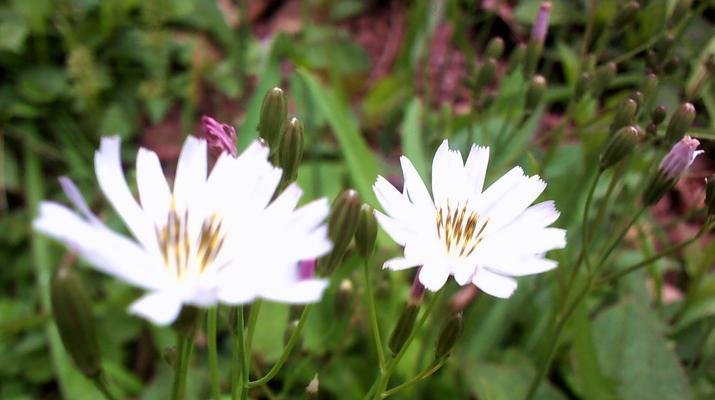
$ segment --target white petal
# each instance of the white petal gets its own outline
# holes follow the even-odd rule
[[[207,158],[206,141],[196,138],[192,136],[188,136],[182,148],[177,165],[176,174],[174,182],[173,190],[175,205],[177,209],[180,213],[187,209],[197,196],[203,192],[205,183],[207,179]]]
[[[313,303],[319,301],[325,288],[327,287],[329,281],[320,279],[310,279],[300,281],[285,287],[272,287],[270,290],[261,292],[261,297],[269,300],[274,301],[292,304],[298,304]]]
[[[182,306],[181,300],[175,292],[167,290],[168,291],[159,291],[148,294],[142,297],[130,306],[130,312],[148,320],[157,325],[164,326],[173,322],[178,316]]]
[[[307,230],[313,230],[325,220],[329,213],[329,206],[327,198],[322,198],[311,202],[295,210],[292,217],[291,225],[298,229]]]
[[[419,261],[412,260],[405,258],[400,257],[394,258],[388,260],[383,264],[383,268],[394,270],[401,270],[415,267],[421,264]]]
[[[84,220],[64,206],[51,202],[41,202],[39,209],[39,214],[33,223],[34,229],[65,243],[68,247],[77,253],[97,269],[103,272],[116,277],[136,286],[148,289],[156,289],[166,284],[167,277],[165,272],[157,262],[161,261],[150,256],[146,251],[133,242],[100,224],[93,224]]]
[[[483,268],[478,268],[472,280],[473,283],[480,289],[490,295],[501,298],[509,298],[515,290],[517,286],[517,282],[512,278],[500,275]]]
[[[412,208],[412,205],[407,197],[402,195],[397,189],[384,178],[382,176],[378,176],[373,186],[373,189],[380,204],[387,214],[392,217],[404,221],[408,219],[409,217],[408,211]]]
[[[407,240],[411,237],[412,233],[409,229],[396,220],[387,216],[383,214],[378,211],[375,211],[375,216],[378,222],[382,228],[398,245],[404,246],[407,242]]]
[[[476,266],[473,261],[467,259],[460,262],[453,266],[452,273],[454,277],[456,282],[461,286],[463,286],[471,281],[476,269]]]
[[[118,136],[102,138],[99,150],[95,154],[94,160],[97,179],[102,191],[117,212],[125,222],[128,228],[137,239],[151,250],[156,246],[156,242],[152,225],[131,193],[125,179],[120,160],[120,140]]]
[[[297,183],[293,182],[281,192],[276,199],[272,201],[268,208],[272,212],[284,217],[286,217],[294,210],[297,205],[299,200],[303,193]]]
[[[101,224],[101,222],[91,211],[79,190],[72,180],[67,177],[63,176],[58,179],[65,194],[77,210],[89,221],[93,224]]]
[[[451,180],[450,172],[452,172],[450,157],[450,151],[447,138],[445,139],[438,148],[433,159],[432,168],[432,192],[435,204],[440,204],[444,202],[449,194],[451,187],[449,183]]]
[[[556,221],[560,215],[553,201],[544,201],[528,208],[512,222],[510,224],[519,225],[519,229],[530,229],[546,227]]]
[[[504,275],[515,276],[524,276],[542,273],[556,268],[558,264],[556,261],[544,258],[541,256],[524,256],[510,259],[504,259],[502,263],[491,265],[487,265],[488,269],[494,270],[496,272]]]
[[[444,265],[437,263],[432,263],[430,264],[425,264],[421,269],[419,273],[419,280],[425,287],[431,291],[436,291],[443,287],[447,280],[450,274],[450,272],[446,265]]]
[[[523,170],[519,167],[514,167],[508,172],[487,188],[481,195],[478,202],[480,208],[478,213],[482,214],[497,202],[513,187],[521,182],[526,178],[523,173]]]
[[[431,208],[434,209],[434,204],[426,187],[423,181],[411,162],[407,157],[403,156],[400,159],[405,181],[404,181],[405,191],[409,196],[412,203],[422,208],[427,209]]]
[[[487,170],[489,158],[489,148],[475,145],[472,145],[471,149],[464,167],[466,176],[466,186],[475,194],[479,194],[483,191],[483,186]]]
[[[515,185],[507,192],[485,212],[487,217],[490,218],[490,223],[489,230],[499,229],[512,221],[523,212],[542,193],[547,184],[537,176],[533,176],[527,179],[522,179],[518,185]]]
[[[163,173],[161,165],[156,153],[140,147],[137,155],[136,166],[136,173],[137,185],[141,204],[146,213],[151,217],[155,224],[162,225],[166,222],[171,204],[171,193]]]

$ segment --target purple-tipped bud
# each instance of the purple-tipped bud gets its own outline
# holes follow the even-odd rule
[[[308,259],[300,261],[298,269],[298,276],[299,280],[306,280],[314,278],[315,274],[316,264],[316,259]]]
[[[426,289],[424,285],[420,282],[419,278],[420,268],[417,272],[413,281],[408,302],[410,304],[420,304],[424,295]]]
[[[685,136],[673,146],[669,153],[665,156],[660,165],[660,169],[664,172],[666,176],[672,179],[678,179],[689,167],[697,156],[703,153],[703,150],[696,150],[700,143],[697,139],[692,138],[689,136]]]
[[[208,145],[212,148],[222,151],[228,152],[233,158],[237,157],[236,143],[237,139],[235,128],[227,124],[222,123],[211,117],[204,115],[201,120],[201,128],[207,140]]]
[[[531,35],[531,39],[538,42],[543,44],[547,35],[548,31],[548,27],[549,19],[551,8],[551,2],[543,2],[540,7],[534,23]]]

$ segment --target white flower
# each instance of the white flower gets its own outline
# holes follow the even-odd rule
[[[271,202],[282,173],[267,161],[268,148],[256,141],[237,159],[223,152],[207,178],[206,141],[188,137],[180,154],[172,192],[165,178],[157,154],[142,148],[138,151],[136,164],[137,185],[140,202],[136,201],[127,184],[121,166],[119,137],[102,138],[100,149],[95,153],[95,171],[101,189],[136,240],[128,238],[109,229],[92,214],[74,185],[66,178],[61,181],[68,196],[78,210],[79,214],[56,202],[42,202],[34,225],[35,229],[63,242],[96,268],[150,292],[131,305],[132,312],[161,325],[173,322],[184,304],[206,307],[217,303],[242,304],[259,297],[281,302],[302,303],[318,301],[326,284],[324,280],[299,278],[298,261],[328,253],[330,246],[324,221],[329,211],[327,200],[322,199],[296,209],[302,191],[293,183]]]
[[[404,257],[388,260],[383,267],[398,270],[422,265],[418,278],[429,290],[436,291],[443,286],[451,274],[460,285],[472,283],[488,294],[503,298],[510,297],[518,284],[512,277],[539,273],[556,268],[557,262],[543,258],[548,250],[565,247],[565,230],[547,227],[560,216],[551,200],[528,207],[542,192],[546,185],[538,176],[526,177],[520,167],[514,168],[482,192],[489,156],[488,148],[473,145],[465,165],[459,151],[450,150],[446,139],[436,152],[432,167],[432,197],[411,162],[403,155],[401,162],[404,175],[404,189],[402,194],[380,175],[374,186],[375,193],[386,214],[375,212],[380,225],[396,242],[404,247]]]

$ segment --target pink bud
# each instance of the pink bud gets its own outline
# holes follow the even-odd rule
[[[424,285],[420,282],[419,278],[419,274],[422,267],[420,267],[415,275],[411,289],[410,294],[409,302],[414,304],[418,304],[421,302],[426,289]]]
[[[316,264],[316,259],[308,259],[300,261],[298,271],[298,276],[299,280],[306,280],[314,278],[315,274]]]
[[[551,2],[543,2],[540,7],[534,23],[531,35],[531,39],[540,43],[544,42],[547,35],[548,29],[549,18],[551,6]]]
[[[696,150],[700,143],[697,139],[694,139],[689,136],[685,136],[673,146],[669,153],[664,157],[660,165],[660,169],[670,178],[677,179],[687,170],[697,156],[705,152],[701,150]]]
[[[220,122],[211,117],[204,115],[201,120],[201,127],[204,134],[210,147],[221,151],[225,151],[235,158],[237,155],[236,145],[237,137],[235,129],[231,126]]]

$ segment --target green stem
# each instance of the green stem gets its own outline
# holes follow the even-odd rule
[[[371,329],[373,334],[380,370],[382,371],[385,366],[385,360],[379,327],[376,311],[373,289],[369,271],[369,259],[365,259],[364,266],[364,275],[366,288],[366,292],[371,324]]]
[[[312,307],[311,305],[306,305],[304,308],[296,328],[291,335],[279,359],[267,374],[258,380],[248,382],[246,386],[250,388],[258,387],[267,383],[278,374],[283,365],[287,360],[292,350],[299,338],[302,330],[307,320],[307,318]]]
[[[391,376],[396,366],[404,355],[409,346],[416,336],[417,332],[421,330],[440,296],[443,291],[437,291],[432,297],[427,305],[427,307],[398,353],[393,359],[392,358],[383,372],[382,370],[377,382],[376,391],[374,392],[375,400],[381,399]]]
[[[255,329],[262,304],[262,300],[258,299],[252,303],[250,310],[249,318],[247,328],[246,339],[246,343],[245,347],[248,353],[246,359],[250,367],[250,357]]]
[[[414,385],[424,379],[432,375],[440,369],[445,363],[447,359],[443,357],[443,359],[436,363],[435,363],[422,372],[411,379],[393,388],[388,390],[383,393],[382,398],[388,397],[400,391],[408,388]]]
[[[108,387],[107,383],[102,374],[98,374],[97,376],[92,379],[93,382],[97,388],[102,394],[106,400],[116,400],[116,398],[111,392]]]
[[[192,335],[179,333],[177,336],[177,356],[175,364],[175,371],[174,382],[172,392],[172,399],[177,400],[183,400],[185,397],[187,373],[193,339]]]
[[[241,317],[239,321],[239,315],[242,315],[242,309],[240,305],[233,308],[232,312],[235,317],[236,325],[234,328],[235,332],[233,333],[231,373],[232,400],[236,400],[239,398],[241,387],[241,381],[243,358],[243,321]]]
[[[219,306],[217,305],[208,311],[207,326],[207,337],[208,357],[210,369],[210,378],[212,398],[215,400],[220,400],[221,398],[218,365],[217,338],[217,323]]]
[[[249,363],[247,360],[249,356],[246,347],[246,342],[244,334],[244,307],[240,306],[238,309],[237,322],[237,340],[239,345],[238,349],[239,355],[238,355],[241,362],[240,392],[240,399],[243,400],[247,399],[248,388],[247,383],[249,379]]]

